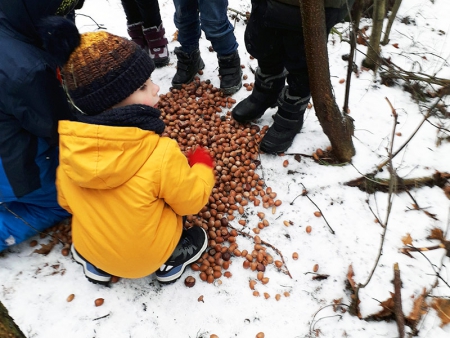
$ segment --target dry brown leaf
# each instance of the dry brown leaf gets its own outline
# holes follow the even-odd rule
[[[400,251],[401,253],[406,255],[411,258],[414,258],[410,253],[408,249],[409,248],[401,248]]]
[[[406,236],[402,237],[402,241],[405,246],[408,245],[412,245],[412,242],[413,240],[410,234],[408,233],[407,232]]]
[[[51,252],[56,243],[52,241],[47,244],[41,244],[41,248],[40,249],[36,249],[32,252],[44,255],[46,255]]]
[[[444,244],[443,242],[446,252],[446,256],[449,257],[450,257],[450,241],[444,241]]]
[[[333,311],[336,312],[339,310],[343,313],[347,312],[345,308],[341,306],[343,298],[338,298],[340,299],[334,299],[333,302]]]
[[[394,308],[395,304],[394,303],[394,293],[390,292],[391,296],[390,298],[380,303],[383,309],[379,312],[371,316],[377,319],[384,319],[389,316],[394,315]]]
[[[443,188],[445,194],[448,199],[450,199],[450,185],[449,187],[448,185]]]
[[[408,321],[415,323],[416,323],[421,319],[422,315],[426,313],[428,306],[425,301],[426,297],[426,290],[424,289],[422,294],[417,298],[415,300],[413,304],[413,307],[409,315],[405,317]]]
[[[431,231],[430,235],[426,238],[431,239],[437,239],[441,241],[445,241],[445,236],[444,238],[443,231],[441,229],[437,228],[433,228]]]
[[[439,298],[435,298],[432,303],[431,305],[433,309],[435,309],[438,315],[441,320],[441,328],[445,325],[450,323],[450,299]]]
[[[173,35],[172,41],[177,41],[178,39],[178,30],[176,30]]]
[[[438,220],[437,216],[435,215],[437,214],[433,214],[425,210],[423,210],[426,215],[435,220]]]
[[[354,275],[354,274],[353,270],[352,265],[349,265],[347,276],[347,279],[349,283],[353,290],[357,289],[356,288],[356,284],[353,279]]]
[[[330,276],[326,274],[318,274],[314,276],[313,275],[312,280],[317,280],[319,281],[327,279]]]

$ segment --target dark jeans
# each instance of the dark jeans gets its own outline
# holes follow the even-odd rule
[[[253,0],[251,15],[245,33],[245,38],[246,48],[249,53],[258,60],[258,65],[262,73],[274,75],[281,74],[285,67],[289,73],[287,77],[287,81],[289,85],[289,94],[293,96],[307,97],[310,93],[309,80],[307,67],[300,9],[298,6],[287,5],[273,0]],[[347,15],[347,7],[339,9],[335,8],[326,8],[326,27],[328,35],[332,27],[342,20]],[[355,0],[349,0],[350,8]]]
[[[143,28],[158,27],[162,22],[160,14],[160,10],[159,5],[157,0],[121,0],[122,2],[128,25],[143,22]]]
[[[211,42],[213,49],[217,52],[218,56],[225,56],[233,53],[238,49],[238,44],[234,35],[234,30],[227,16],[227,12],[228,0],[174,0],[175,9],[174,22],[178,30],[178,40],[181,45],[181,49],[186,53],[190,53],[199,48],[199,41],[201,34],[201,30],[203,30],[207,39]]]

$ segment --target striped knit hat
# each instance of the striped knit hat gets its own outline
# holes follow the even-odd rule
[[[101,31],[81,34],[81,44],[71,55],[69,60],[62,70],[62,74],[65,86],[75,106],[87,115],[96,115],[108,109],[122,101],[142,86],[149,78],[155,67],[152,58],[140,47],[130,40],[105,32]]]

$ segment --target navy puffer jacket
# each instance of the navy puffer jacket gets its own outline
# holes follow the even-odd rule
[[[60,9],[70,2],[73,9],[77,1],[57,0],[1,0],[0,5],[0,151],[0,202],[14,201],[40,188],[46,184],[50,184],[54,173],[49,173],[49,153],[54,156],[57,145],[57,121],[61,119],[72,119],[71,111],[57,74],[57,66],[68,59],[69,53],[79,44],[79,35],[74,24],[61,17],[54,17],[56,13],[64,14]],[[74,29],[77,35],[68,43],[63,34],[74,35]],[[48,41],[41,39],[41,35],[49,37]]]

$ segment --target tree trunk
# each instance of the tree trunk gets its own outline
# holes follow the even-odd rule
[[[387,45],[389,42],[389,37],[392,26],[395,19],[397,15],[398,10],[401,4],[402,0],[395,0],[395,2],[392,8],[392,10],[388,20],[387,28],[386,29],[383,40],[381,43],[383,45]]]
[[[363,60],[362,65],[367,68],[371,69],[376,72],[380,63],[380,43],[384,17],[385,15],[385,8],[386,0],[374,0],[374,6],[372,22],[372,30],[371,35],[369,41],[368,49],[366,58]]]
[[[362,11],[362,4],[364,0],[356,0],[353,6],[351,11],[352,15],[351,16],[352,28],[350,36],[350,42],[351,48],[349,56],[347,74],[347,75],[344,104],[343,107],[343,113],[348,112],[349,107],[348,106],[350,90],[350,85],[353,71],[354,59],[354,55],[356,47],[356,43],[357,35],[359,31],[359,27]]]
[[[353,119],[349,116],[341,112],[337,104],[333,95],[330,77],[327,44],[327,35],[325,23],[325,11],[323,1],[311,0],[301,0],[300,4],[306,53],[306,57],[310,82],[310,88],[317,116],[324,132],[330,140],[334,155],[342,162],[350,162],[355,153],[355,149],[352,142],[352,137],[354,130]]]
[[[15,323],[13,319],[9,316],[7,309],[5,308],[1,302],[0,303],[0,337],[11,338],[26,338],[25,336],[20,329]]]

